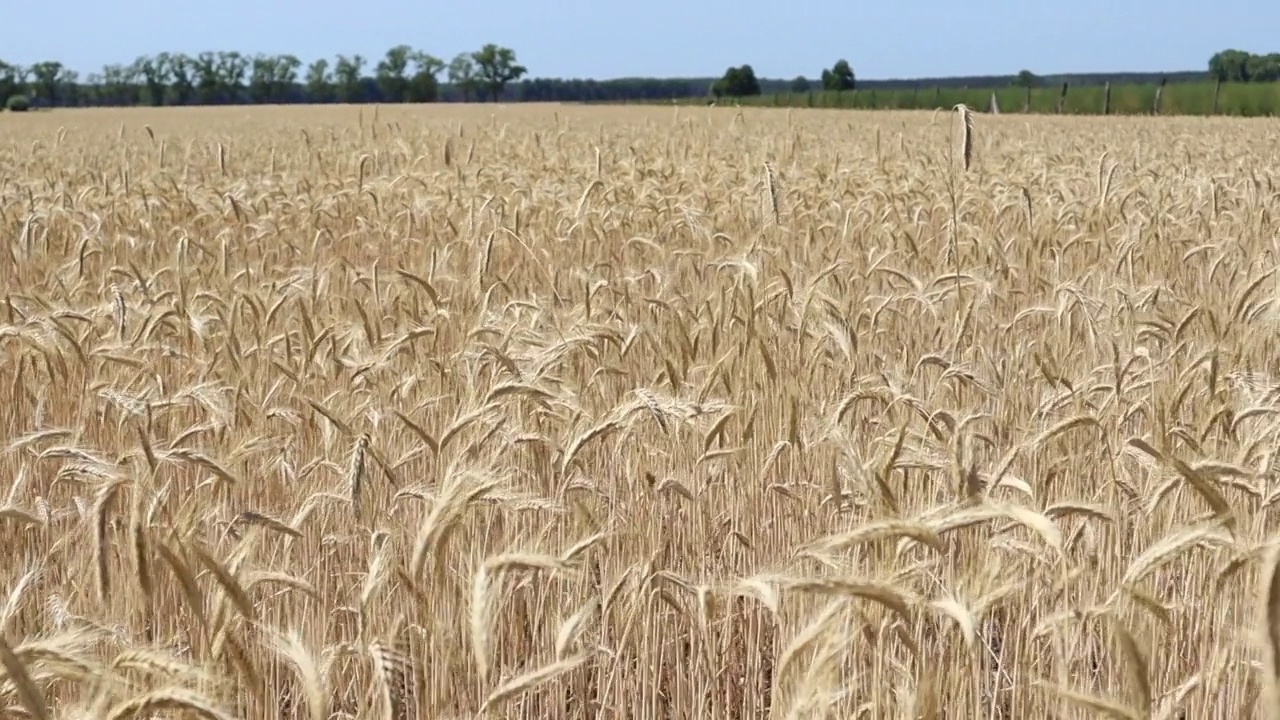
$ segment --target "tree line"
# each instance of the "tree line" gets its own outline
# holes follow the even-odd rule
[[[26,67],[0,60],[0,106],[28,105],[37,107],[90,106],[261,104],[294,103],[434,102],[440,99],[442,73],[462,101],[501,99],[508,84],[528,74],[511,49],[490,43],[476,51],[459,53],[449,62],[405,44],[393,47],[371,67],[363,55],[337,55],[332,63],[323,57],[306,65],[294,55],[246,55],[238,52],[166,53],[140,57],[128,64],[112,64],[84,77],[57,61],[43,61]]]
[[[1013,76],[948,77],[911,80],[858,80],[848,60],[840,59],[812,80],[802,76],[790,80],[758,78],[750,64],[731,67],[720,78],[619,78],[610,80],[531,78],[510,49],[489,43],[477,51],[460,53],[448,61],[405,44],[394,47],[374,63],[358,54],[318,59],[306,65],[294,55],[246,55],[238,52],[168,53],[140,57],[128,64],[113,64],[83,76],[55,60],[24,66],[0,61],[0,106],[88,106],[322,103],[361,103],[507,101],[520,102],[645,102],[705,98],[741,98],[763,95],[879,90],[970,89],[1070,84],[1074,87],[1127,83],[1204,81],[1204,72],[1079,74],[1035,76],[1028,70]],[[1224,50],[1210,58],[1208,78],[1228,82],[1268,82],[1280,80],[1280,54],[1257,55],[1237,50]]]
[[[710,94],[717,98],[730,97],[748,97],[761,95],[765,92],[761,81],[757,78],[751,65],[745,64],[741,66],[728,68],[723,76],[710,85]],[[822,69],[818,90],[840,92],[856,89],[856,79],[854,71],[846,59],[840,59],[829,69]],[[805,76],[799,76],[789,82],[786,91],[793,94],[807,93],[814,89],[813,85]]]
[[[1280,79],[1280,53],[1256,54],[1234,49],[1228,49],[1213,55],[1209,62],[1209,72],[1212,78],[1221,82],[1274,82]]]
[[[24,66],[0,61],[0,109],[12,103],[39,107],[248,104],[281,104],[509,101],[520,102],[620,102],[665,100],[705,96],[710,80],[703,78],[620,78],[612,80],[532,78],[511,49],[488,44],[479,51],[460,53],[448,62],[407,45],[398,45],[375,63],[358,54],[318,59],[306,65],[294,55],[246,55],[238,52],[168,53],[140,57],[128,64],[112,64],[84,76],[54,60]]]
[[[1040,77],[1024,69],[1012,77],[948,78],[914,82],[883,82],[871,84],[873,89],[919,92],[922,88],[977,89],[999,89],[1003,84],[1026,88],[1065,84],[1104,85],[1126,80],[1134,84],[1159,82],[1162,86],[1171,79],[1177,82],[1199,82],[1206,78],[1200,73],[1177,73],[1152,75],[1133,73],[1115,75],[1065,76]],[[717,98],[746,98],[763,95],[801,95],[817,91],[837,94],[858,89],[855,74],[847,60],[841,59],[830,68],[822,70],[819,83],[813,83],[803,76],[794,78],[785,89],[777,88],[767,92],[749,64],[728,68],[725,74],[711,84],[710,94]],[[1280,81],[1280,53],[1254,54],[1238,50],[1224,50],[1212,56],[1208,63],[1208,78],[1221,83],[1267,83]]]

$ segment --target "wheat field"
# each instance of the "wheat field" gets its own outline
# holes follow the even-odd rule
[[[1274,120],[974,117],[967,171],[958,113],[516,106],[376,107],[75,110],[0,118],[0,273],[5,301],[0,311],[0,542],[0,709],[13,718],[406,718],[1238,718],[1270,715],[1280,623],[1280,581],[1270,591],[1280,425],[1277,147]]]

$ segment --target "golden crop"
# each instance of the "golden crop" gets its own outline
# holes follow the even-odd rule
[[[0,706],[33,718],[130,718],[175,707],[208,718],[765,718],[1253,718],[1272,697],[1271,647],[1280,641],[1280,584],[1269,592],[1280,428],[1277,368],[1279,155],[1272,121],[975,116],[966,171],[959,113],[473,106],[69,111],[0,118],[0,429],[0,544]]]

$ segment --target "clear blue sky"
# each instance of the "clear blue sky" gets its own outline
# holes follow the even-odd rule
[[[488,42],[509,46],[534,77],[715,76],[731,65],[750,63],[760,77],[816,76],[840,57],[848,58],[858,77],[872,79],[1015,73],[1025,66],[1036,73],[1201,70],[1212,53],[1230,47],[1258,53],[1280,51],[1280,4],[1253,0],[1208,3],[1185,0],[1078,0],[1069,3],[1040,0],[901,0],[897,3],[838,0],[631,0],[431,2],[424,0],[223,0],[196,2],[149,0],[0,0],[4,36],[0,59],[25,64],[56,59],[83,74],[145,54],[215,50],[295,54],[305,61],[358,52],[373,62],[394,44],[406,43],[445,59]]]

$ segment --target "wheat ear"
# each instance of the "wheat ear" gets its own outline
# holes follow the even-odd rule
[[[965,103],[959,103],[952,108],[959,114],[962,121],[960,146],[965,170],[969,170],[972,158],[974,121],[972,111]]]
[[[767,198],[772,216],[775,224],[780,224],[781,220],[780,215],[780,191],[777,180],[775,167],[772,162],[764,162],[765,182],[768,194]]]

